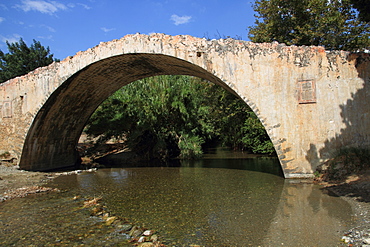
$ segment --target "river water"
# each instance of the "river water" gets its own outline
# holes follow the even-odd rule
[[[61,176],[48,185],[61,189],[61,193],[52,193],[19,198],[0,204],[0,246],[76,246],[80,245],[93,246],[127,246],[124,238],[117,233],[112,226],[103,225],[99,218],[90,216],[88,210],[82,208],[81,204],[84,198],[101,197],[108,210],[113,214],[129,220],[144,227],[155,230],[167,246],[189,246],[193,245],[208,246],[339,246],[342,233],[350,228],[352,221],[352,213],[350,205],[342,199],[328,195],[316,185],[283,179],[276,158],[252,157],[237,153],[221,154],[207,154],[204,159],[199,161],[183,162],[180,167],[134,167],[101,169],[94,173],[84,173],[76,175]]]

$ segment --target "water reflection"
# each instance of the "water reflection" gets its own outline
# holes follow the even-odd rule
[[[166,239],[181,245],[198,244],[208,246],[244,246],[248,244],[254,245],[273,246],[284,244],[286,246],[311,246],[324,245],[328,246],[339,244],[340,232],[345,230],[351,220],[351,209],[349,204],[339,198],[334,198],[322,193],[318,186],[311,184],[292,183],[275,175],[250,171],[213,168],[184,167],[180,168],[146,168],[106,169],[101,170],[95,174],[84,174],[76,177],[84,194],[101,194],[113,212],[123,217],[127,217],[137,222],[141,222],[147,226],[158,230]]]
[[[7,230],[0,231],[0,244],[24,246],[32,243],[31,239],[38,239],[39,246],[66,241],[69,244],[106,245],[120,242],[110,236],[109,230],[100,229],[87,213],[78,209],[78,202],[71,200],[76,194],[84,197],[101,196],[111,212],[145,227],[157,230],[169,246],[188,246],[192,244],[204,246],[287,246],[338,246],[341,232],[350,228],[352,210],[350,205],[341,199],[323,194],[318,186],[312,184],[294,183],[296,180],[284,180],[279,174],[279,169],[274,165],[275,159],[255,159],[256,165],[248,159],[238,160],[232,157],[227,157],[187,163],[180,167],[113,168],[99,170],[95,173],[85,173],[77,175],[59,177],[50,185],[62,189],[63,193],[17,199],[0,204],[0,227]],[[260,173],[261,169],[270,173]],[[225,166],[232,169],[219,168]]]
[[[232,158],[216,159],[212,159],[192,160],[182,161],[181,164],[182,167],[195,167],[214,168],[218,168],[237,169],[242,170],[255,171],[277,175],[283,178],[283,173],[280,166],[277,158],[265,157],[257,157],[253,158],[250,157],[242,159]]]
[[[339,198],[334,198],[322,193],[318,186],[311,184],[295,184],[290,181],[286,181],[284,185],[274,218],[264,239],[262,245],[265,246],[276,246],[280,245],[289,246],[336,246],[340,245],[339,240],[342,232],[350,227],[352,220],[352,210],[349,204],[345,201]]]
[[[213,168],[188,168],[147,168],[103,169],[94,174],[83,174],[77,177],[80,182],[80,187],[85,193],[97,195],[103,191],[102,196],[114,213],[138,222],[144,222],[152,228],[159,230],[166,239],[171,239],[180,244],[215,244],[236,245],[242,236],[244,241],[256,243],[261,240],[267,230],[276,210],[284,182],[282,178],[277,176],[255,172]]]

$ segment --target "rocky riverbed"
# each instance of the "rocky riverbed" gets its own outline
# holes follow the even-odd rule
[[[59,176],[75,174],[86,172],[93,172],[97,169],[79,170],[64,172],[54,172],[50,173],[34,172],[29,172],[20,170],[15,166],[7,164],[4,165],[0,165],[0,203],[9,200],[19,197],[25,197],[32,194],[50,192],[48,193],[61,192],[57,189],[43,186],[46,183]],[[159,241],[159,237],[154,230],[143,228],[130,222],[126,219],[122,219],[114,215],[110,214],[101,198],[81,198],[78,196],[72,199],[81,202],[81,208],[84,208],[90,211],[90,216],[97,218],[97,221],[107,226],[111,226],[114,230],[110,237],[119,239],[131,245],[145,247],[156,247],[165,246]]]
[[[348,202],[352,207],[355,213],[356,226],[343,233],[342,241],[348,246],[357,246],[370,247],[370,169],[368,169],[358,173],[355,175],[351,175],[340,181],[319,182],[325,186],[324,190],[336,196],[339,196]]]
[[[54,173],[33,172],[29,172],[20,170],[14,165],[4,163],[6,164],[0,164],[0,201],[2,201],[16,197],[23,197],[27,195],[27,194],[45,192],[47,189],[41,186],[46,183],[55,177]]]
[[[349,202],[355,212],[356,226],[343,233],[342,241],[344,246],[370,246],[370,170],[355,175],[350,176],[344,181],[335,183],[331,182],[319,181],[324,187],[324,191],[333,195],[338,196]],[[2,164],[0,167],[0,202],[17,197],[23,197],[35,193],[57,192],[55,189],[44,187],[45,184],[58,176],[81,172],[83,171],[64,172],[60,173],[52,172],[47,173],[39,172],[28,172],[17,169],[17,167],[10,164]],[[145,233],[145,229],[136,229],[138,227],[131,224],[129,230],[126,229],[129,225],[123,222],[111,215],[107,215],[105,212],[97,210],[100,204],[99,200],[93,198],[85,202],[84,207],[91,207],[93,213],[102,216],[109,225],[114,221],[120,231],[126,230],[128,235],[135,233],[130,229],[140,230],[142,235],[135,238],[135,241],[147,239],[151,240],[151,236],[145,236],[150,230]],[[154,246],[153,243],[144,242],[139,245],[146,246]],[[90,173],[95,170],[89,170]]]

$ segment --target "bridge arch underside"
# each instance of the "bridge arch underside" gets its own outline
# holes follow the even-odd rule
[[[74,166],[79,160],[79,156],[76,150],[79,138],[87,121],[98,106],[113,93],[123,86],[135,81],[148,77],[160,75],[187,75],[199,77],[222,86],[227,90],[232,91],[229,87],[216,76],[195,64],[174,57],[157,54],[144,54],[127,54],[111,57],[94,63],[86,67],[73,75],[59,86],[48,99],[39,111],[29,129],[23,148],[19,165],[21,169],[37,171],[43,171]]]

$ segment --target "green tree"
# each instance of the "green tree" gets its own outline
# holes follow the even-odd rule
[[[12,43],[6,42],[7,44],[9,53],[5,53],[0,50],[0,83],[4,82],[12,78],[26,74],[34,70],[39,67],[46,66],[50,64],[54,61],[53,54],[49,54],[50,52],[49,47],[45,48],[39,41],[33,40],[33,43],[29,48],[22,38],[21,38],[19,42]]]
[[[369,23],[360,20],[357,13],[349,0],[334,0],[330,1],[324,0],[256,0],[253,8],[257,12],[255,26],[250,27],[249,38],[254,42],[270,42],[275,41],[289,45],[318,45],[323,46],[328,49],[355,50],[370,47],[370,27]]]
[[[250,108],[240,99],[216,85],[194,77],[184,76],[158,76],[140,80],[125,86],[116,92],[99,106],[88,122],[84,132],[93,137],[99,137],[98,143],[103,143],[112,138],[125,139],[132,151],[147,159],[167,160],[173,158],[195,158],[202,156],[202,145],[216,140],[234,149],[252,150],[252,152],[267,153],[273,153],[273,146],[265,143],[271,143],[264,128]],[[247,141],[243,139],[247,136],[252,140]],[[247,120],[252,116],[254,120]]]
[[[212,138],[214,131],[212,123],[208,117],[209,107],[205,102],[207,100],[206,93],[206,89],[211,84],[202,82],[197,78],[181,76],[158,76],[140,80],[123,87],[106,100],[97,110],[90,119],[86,129],[86,133],[92,136],[100,136],[100,142],[103,142],[113,137],[120,138],[125,137],[130,148],[141,156],[150,159],[155,159],[164,160],[176,157],[196,157],[202,155],[201,146],[207,138]],[[195,79],[200,83],[193,83]]]
[[[241,141],[244,147],[247,147],[251,152],[256,153],[271,154],[275,152],[274,146],[269,138],[265,129],[255,114],[251,112],[247,112],[248,116],[246,118],[242,128],[243,134]]]
[[[275,152],[273,145],[264,127],[255,114],[241,99],[219,87],[215,86],[217,92],[213,96],[215,100],[213,113],[211,118],[216,120],[213,122],[217,125],[218,133],[218,138],[223,146],[227,146],[236,150],[246,150],[253,153],[266,154],[271,154]]]

